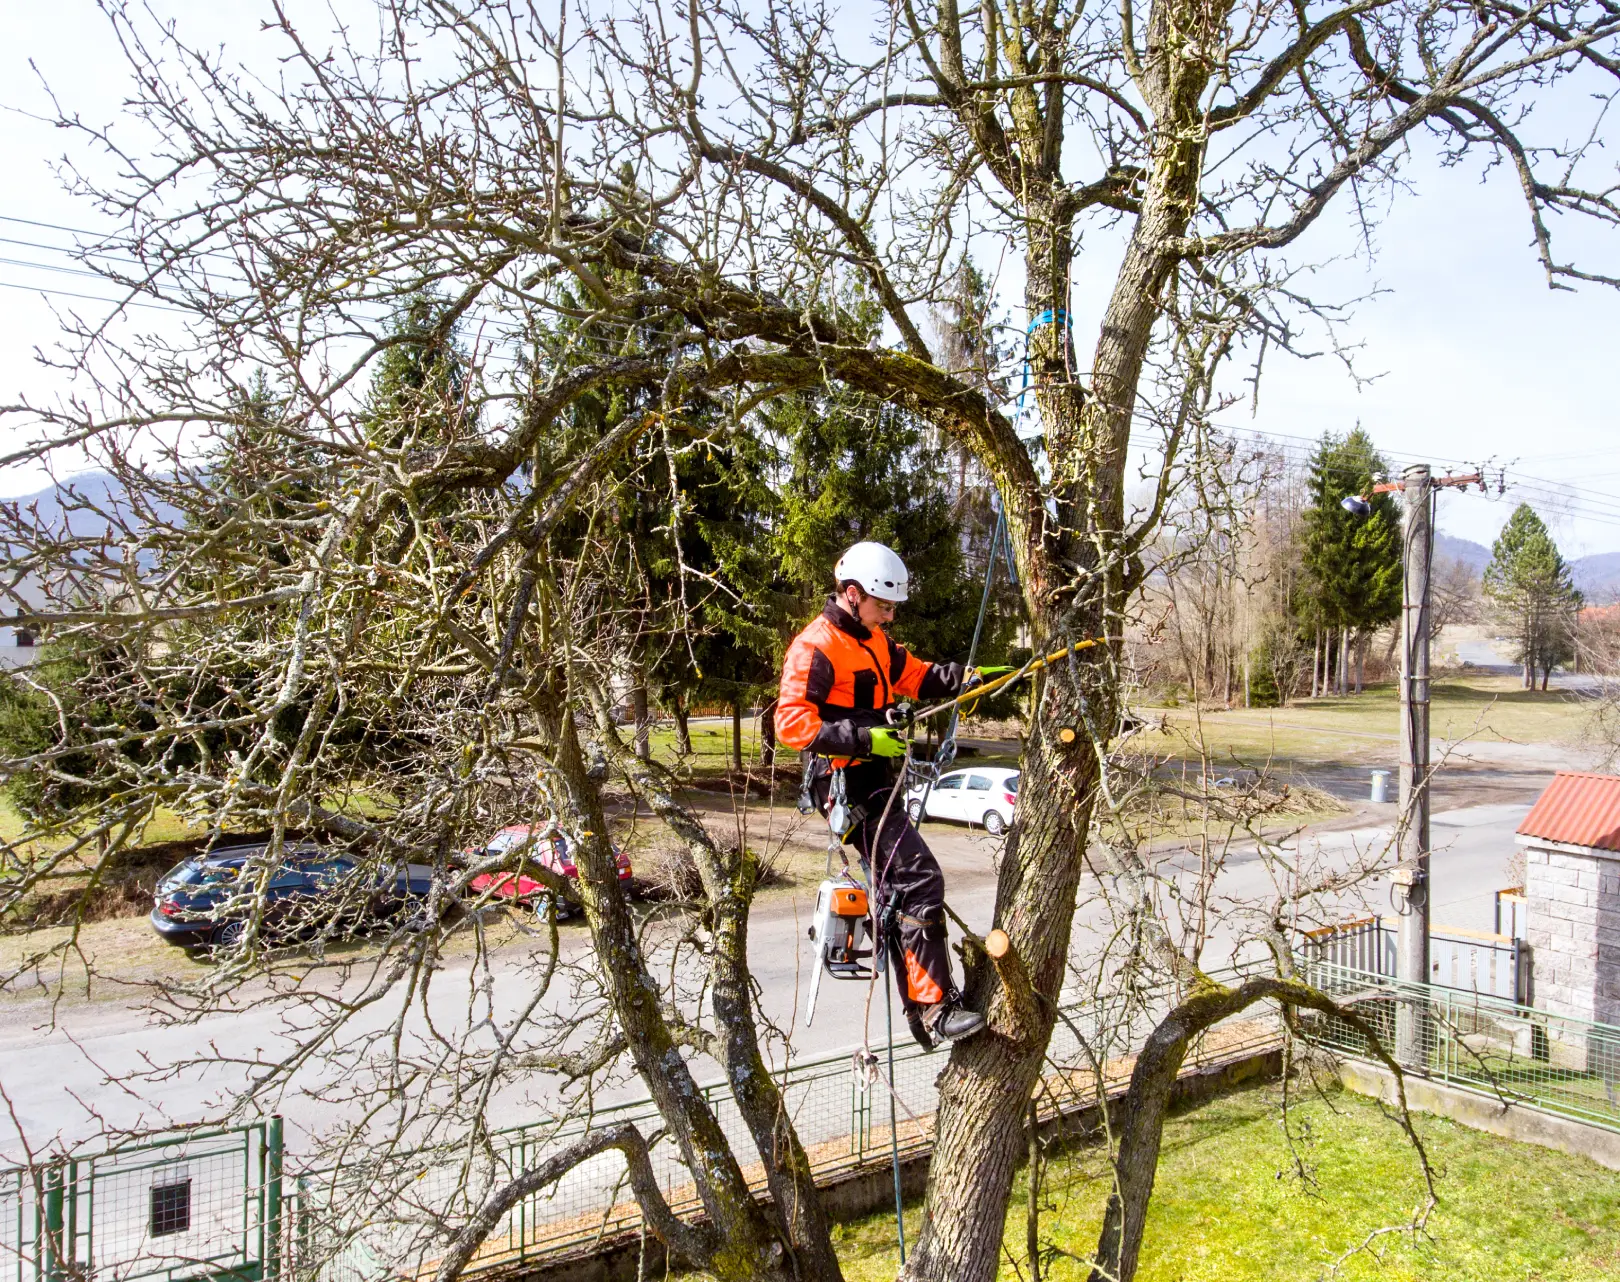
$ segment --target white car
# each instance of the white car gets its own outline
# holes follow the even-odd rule
[[[1021,774],[1018,770],[1002,767],[975,767],[946,773],[929,790],[919,784],[908,792],[907,811],[914,824],[923,820],[924,792],[927,792],[926,817],[980,824],[990,835],[1000,835],[1012,824]]]

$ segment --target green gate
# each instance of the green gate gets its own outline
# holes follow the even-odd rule
[[[276,1117],[239,1127],[188,1132],[82,1157],[66,1157],[0,1171],[0,1254],[10,1275],[3,1282],[94,1282],[95,1278],[132,1282],[213,1282],[281,1282],[282,1121]]]

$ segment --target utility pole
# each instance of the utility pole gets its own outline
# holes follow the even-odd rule
[[[1402,481],[1375,483],[1371,493],[1403,493],[1403,587],[1400,689],[1401,734],[1400,809],[1397,830],[1397,862],[1392,874],[1398,918],[1396,977],[1401,983],[1426,984],[1430,978],[1429,941],[1430,917],[1430,662],[1431,610],[1430,579],[1433,536],[1433,497],[1438,488],[1486,487],[1482,474],[1433,478],[1428,464],[1414,464],[1404,469]],[[1409,1068],[1426,1065],[1427,1006],[1414,994],[1398,1003],[1395,1058]],[[1340,501],[1345,510],[1365,519],[1372,511],[1367,497],[1351,495]]]
[[[1400,814],[1397,831],[1398,861],[1393,876],[1398,913],[1397,976],[1402,983],[1425,984],[1429,981],[1430,872],[1430,574],[1433,534],[1430,468],[1416,463],[1403,471],[1403,585],[1400,702],[1401,719]],[[1426,1063],[1425,1010],[1421,1003],[1408,999],[1397,1007],[1396,1057],[1403,1065],[1417,1067]]]

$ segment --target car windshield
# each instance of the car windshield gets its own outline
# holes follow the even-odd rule
[[[531,841],[531,833],[525,829],[518,830],[504,830],[493,837],[488,844],[487,849],[494,853],[505,853]]]

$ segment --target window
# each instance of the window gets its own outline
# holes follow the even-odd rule
[[[967,782],[967,789],[973,791],[988,791],[991,787],[991,781],[988,776],[970,775]]]
[[[36,644],[36,638],[34,633],[26,628],[16,628],[15,633],[15,643],[18,648],[33,648]]]
[[[943,777],[935,786],[935,791],[959,790],[962,786],[963,776],[959,774]]]
[[[154,1237],[186,1232],[190,1227],[191,1195],[191,1179],[188,1177],[163,1184],[156,1184],[150,1187],[150,1235]]]
[[[1015,795],[1018,793],[1021,775],[1015,774],[1005,780],[1003,786],[1006,791]]]

